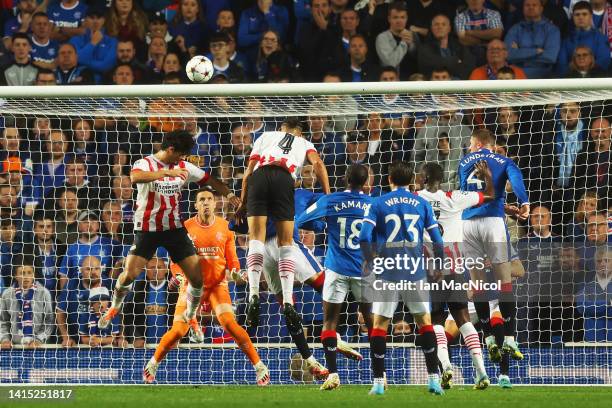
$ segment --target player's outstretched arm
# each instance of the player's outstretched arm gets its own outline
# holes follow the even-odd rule
[[[323,162],[320,158],[319,154],[315,151],[311,151],[307,153],[307,159],[309,163],[313,165],[313,170],[316,176],[319,183],[322,187],[324,194],[330,194],[330,188],[327,170]]]
[[[326,217],[327,203],[327,196],[322,196],[319,200],[307,208],[306,211],[299,215],[296,220],[296,224],[298,228],[302,228],[305,224],[311,221],[320,219]]]
[[[241,197],[241,205],[237,210],[235,216],[235,221],[238,226],[246,214],[247,195],[248,187],[248,182],[249,178],[252,174],[257,163],[257,159],[250,159],[242,180]]]
[[[130,179],[133,184],[147,183],[155,181],[164,177],[180,177],[187,181],[189,174],[188,170],[180,168],[169,170],[147,171],[136,169],[132,170],[130,174]]]
[[[241,203],[241,199],[236,196],[226,185],[216,178],[210,175],[205,184],[209,185],[212,188],[217,192],[228,199],[234,208],[240,207]]]
[[[527,220],[529,216],[530,210],[529,200],[525,185],[523,179],[522,174],[519,169],[514,162],[510,162],[506,168],[506,172],[509,180],[512,186],[514,192],[518,199],[521,204],[520,209],[518,215],[519,219],[523,220]]]
[[[475,166],[478,171],[479,175],[481,176],[485,183],[485,189],[483,192],[483,200],[486,202],[491,201],[495,199],[495,193],[493,181],[491,172],[486,161],[482,161],[478,162]]]

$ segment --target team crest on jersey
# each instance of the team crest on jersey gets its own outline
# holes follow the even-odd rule
[[[78,11],[74,13],[74,18],[76,19],[80,19],[82,17],[82,13],[79,11]]]
[[[217,241],[221,241],[223,240],[223,236],[222,232],[218,231],[217,233],[216,231],[216,239]]]
[[[54,56],[55,54],[55,49],[51,48],[49,48],[48,51],[48,55],[50,56]]]

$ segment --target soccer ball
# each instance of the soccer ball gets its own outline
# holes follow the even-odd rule
[[[199,55],[194,57],[186,64],[186,72],[187,76],[192,82],[197,83],[203,83],[209,81],[212,77],[214,73],[214,69],[213,64],[210,59],[204,56]]]

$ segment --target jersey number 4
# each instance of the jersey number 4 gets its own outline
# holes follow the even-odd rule
[[[468,186],[469,185],[475,185],[477,190],[483,190],[485,185],[484,181],[479,179],[477,176],[477,171],[475,168],[469,175],[467,179]]]
[[[281,140],[278,145],[278,147],[282,150],[283,154],[287,154],[291,151],[292,145],[295,139],[295,136],[288,133],[286,133],[284,137]]]

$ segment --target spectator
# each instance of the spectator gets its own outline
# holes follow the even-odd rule
[[[245,81],[245,74],[242,68],[238,66],[236,62],[230,60],[229,56],[230,52],[228,46],[230,39],[229,35],[223,32],[219,32],[211,35],[209,44],[212,55],[212,59],[215,75],[220,74],[225,75],[230,83],[239,83]],[[271,39],[273,33],[269,32],[263,36],[269,35]],[[263,51],[264,44],[262,42],[262,53]]]
[[[64,42],[69,40],[73,37],[81,35],[85,32],[84,19],[88,10],[88,6],[80,0],[61,0],[48,7],[47,12],[51,22],[54,26],[53,31],[52,38],[60,42]]]
[[[218,18],[222,11],[231,11],[233,1],[232,3],[230,0],[201,0],[200,5],[204,19],[205,23],[206,33],[208,35],[215,31],[215,27],[218,21]],[[225,28],[229,28],[235,30],[235,22],[232,22],[231,26],[224,25]],[[232,12],[231,17],[232,21],[234,20]]]
[[[273,4],[273,0],[258,0],[256,5],[243,11],[240,17],[238,33],[238,45],[243,48],[245,53],[254,61],[257,51],[257,46],[266,32],[272,30],[279,34],[279,46],[287,37],[289,22],[289,17],[287,9],[283,6]]]
[[[612,242],[612,235],[608,236],[608,228],[607,213],[594,211],[587,214],[585,221],[585,233],[587,241],[591,244],[601,245]],[[589,260],[587,256],[586,257],[587,264]]]
[[[445,15],[450,19],[457,13],[453,8],[452,3],[448,4],[443,0],[415,0],[407,2],[408,15],[410,16],[412,23],[410,30],[418,33],[422,37],[426,37],[429,33],[431,23],[435,17],[441,14]]]
[[[585,341],[601,342],[612,341],[612,250],[608,245],[603,245],[596,251],[596,272],[593,280],[586,283],[584,288],[578,296],[578,308],[580,312],[584,317]]]
[[[146,64],[148,68],[147,78],[149,83],[159,83],[161,79],[161,75],[164,58],[168,51],[167,42],[161,37],[152,37],[148,49],[148,59]]]
[[[76,84],[88,85],[94,83],[94,74],[89,68],[83,65],[78,65],[78,56],[77,51],[74,45],[70,43],[64,43],[59,48],[57,60],[57,67],[55,71],[56,76],[56,80],[59,85]]]
[[[171,307],[168,299],[171,295],[174,299],[177,294],[171,294],[167,286],[169,271],[166,263],[162,258],[154,257],[146,264],[146,281],[141,295],[135,302],[142,310],[136,312],[136,338],[134,342],[134,347],[144,347],[145,344],[157,344],[161,338],[169,328]]]
[[[134,209],[134,190],[129,176],[121,175],[113,177],[112,182],[112,195],[115,203],[119,204],[123,222],[130,223],[133,221]]]
[[[593,212],[597,210],[598,202],[598,197],[596,192],[592,190],[588,190],[582,194],[581,198],[577,201],[573,217],[564,227],[563,236],[571,241],[576,242],[584,241],[585,237],[585,227],[586,217]]]
[[[24,33],[15,33],[12,38],[12,44],[11,49],[13,56],[13,63],[8,66],[1,67],[2,75],[0,78],[0,85],[18,86],[29,85],[33,85],[36,79],[37,69],[32,63],[30,53],[32,48],[29,37]]]
[[[178,10],[173,20],[173,23],[170,29],[171,34],[175,37],[176,41],[179,45],[183,42],[185,49],[192,58],[200,50],[204,50],[206,43],[205,38],[206,36],[203,15],[200,8],[201,6],[199,0],[180,0]]]
[[[344,82],[363,82],[376,81],[380,75],[380,71],[378,66],[369,62],[368,61],[368,47],[365,37],[360,34],[357,34],[350,38],[349,47],[349,61],[341,70],[341,77]]]
[[[353,9],[345,9],[340,14],[340,28],[339,33],[335,34],[330,42],[324,44],[324,48],[320,53],[322,54],[320,58],[322,69],[326,71],[336,70],[346,64],[349,59],[349,44],[352,37],[358,33],[357,29],[360,21],[358,12]]]
[[[335,132],[325,129],[328,119],[326,116],[314,114],[316,115],[308,115],[307,119],[308,127],[308,131],[304,133],[305,137],[312,143],[326,166],[332,167],[336,161],[343,161],[344,148],[344,144],[340,137]]]
[[[99,329],[97,323],[100,317],[105,313],[109,306],[110,302],[110,291],[105,287],[92,288],[89,292],[89,306],[87,310],[79,313],[78,319],[79,325],[79,335],[80,343],[94,347],[99,347],[111,345],[118,347],[126,347],[127,343],[121,334],[120,320],[120,316],[116,316],[108,327],[104,329]]]
[[[32,175],[32,169],[27,167],[25,163],[18,157],[11,157],[2,163],[2,175],[6,177],[8,183],[15,188],[18,205],[24,210],[24,214],[30,217],[33,215],[34,210],[42,201],[43,188],[38,177]]]
[[[509,65],[507,60],[508,56],[508,51],[504,42],[495,38],[488,43],[486,51],[486,65],[475,68],[472,72],[469,78],[471,80],[492,80],[497,79],[497,71],[502,68],[509,67],[514,73],[516,79],[526,79],[527,77],[522,68],[514,65]]]
[[[517,165],[522,172],[525,180],[529,180],[537,177],[530,174],[532,167],[538,167],[532,162],[531,145],[530,140],[532,135],[525,129],[525,125],[519,121],[519,111],[513,107],[500,107],[497,111],[494,128],[492,130],[497,139],[503,140],[507,147],[507,156],[511,158]]]
[[[561,77],[567,76],[569,69],[569,65],[575,50],[579,46],[586,46],[590,48],[595,58],[595,65],[601,69],[607,70],[610,64],[610,47],[607,37],[593,27],[592,10],[591,5],[586,1],[580,1],[574,7],[572,13],[572,18],[574,27],[569,36],[563,40],[558,57],[557,74]]]
[[[222,31],[228,35],[228,44],[227,42],[228,54],[230,55],[229,60],[233,62],[242,69],[247,79],[251,77],[253,69],[246,56],[236,50],[236,36],[235,32],[226,29]]]
[[[113,70],[113,85],[133,85],[135,80],[134,76],[134,72],[131,66],[127,64],[117,64]]]
[[[345,187],[345,181],[344,177],[348,166],[359,163],[368,165],[373,168],[374,174],[379,174],[380,170],[378,164],[378,156],[370,155],[368,151],[369,147],[369,132],[366,130],[356,130],[347,134],[345,148],[346,154],[344,163],[336,163],[333,174],[330,178],[330,182],[337,190]]]
[[[393,112],[383,114],[384,121],[378,128],[379,130],[382,125],[385,128],[389,128],[403,136],[405,130],[409,128],[411,118],[414,114]],[[387,94],[382,96],[381,101],[385,110],[390,109],[397,110],[406,102],[404,95],[392,94]],[[396,82],[400,80],[397,70],[392,67],[382,67],[379,79],[382,82]]]
[[[220,152],[220,146],[218,140],[218,135],[214,133],[204,131],[198,123],[197,117],[184,117],[185,130],[189,132],[195,140],[196,144],[191,153],[199,157],[200,161],[197,165],[200,167],[211,169],[209,168],[217,167],[221,159]]]
[[[145,77],[147,70],[146,66],[137,59],[135,45],[134,47],[134,42],[130,40],[124,41],[119,41],[117,45],[117,64],[128,64],[131,66],[134,77],[134,83],[142,83],[145,79]]]
[[[587,46],[577,46],[574,50],[572,57],[572,59],[569,64],[569,70],[567,73],[566,77],[571,78],[589,78],[606,77],[607,73],[598,66],[596,65],[595,58],[591,49]]]
[[[463,114],[456,111],[441,111],[434,116],[428,117],[425,122],[424,126],[417,130],[415,138],[413,161],[415,168],[419,168],[425,162],[438,162],[449,170],[445,175],[444,182],[448,188],[443,189],[450,190],[457,188],[458,179],[457,170],[459,161],[467,151],[473,127],[463,124]],[[444,138],[447,139],[449,144],[449,151],[447,156]],[[442,145],[439,144],[442,138]]]
[[[59,278],[59,286],[62,290],[70,278],[71,279],[79,278],[79,266],[81,261],[88,256],[94,256],[100,259],[102,276],[108,277],[114,264],[114,258],[120,256],[122,248],[119,243],[108,238],[100,235],[100,222],[97,215],[94,212],[85,210],[80,213],[78,219],[78,230],[79,236],[77,242],[67,246],[66,253],[58,272]]]
[[[32,160],[30,160],[29,154],[24,146],[22,149],[22,142],[18,127],[6,126],[1,132],[2,136],[0,139],[0,160],[4,160],[13,157],[21,159],[23,162],[27,162],[27,166],[31,171]]]
[[[458,40],[453,36],[451,36],[451,23],[449,18],[443,14],[437,14],[431,22],[431,32],[418,50],[418,54],[419,72],[429,76],[434,69],[443,68],[448,69],[452,76],[462,79],[467,79],[475,64],[474,58],[469,49],[460,44]]]
[[[549,77],[557,60],[561,43],[559,29],[543,16],[543,5],[541,0],[524,0],[523,9],[524,20],[511,27],[506,35],[505,42],[509,50],[508,61],[522,68],[529,79],[545,78]]]
[[[297,49],[303,78],[308,81],[312,82],[320,80],[325,72],[318,56],[323,49],[333,42],[334,37],[334,31],[330,25],[330,18],[331,10],[329,0],[312,0],[311,4],[312,20],[310,23],[302,25],[297,41]]]
[[[82,206],[93,209],[99,209],[100,190],[99,190],[96,176],[88,176],[87,165],[83,157],[75,156],[71,156],[67,161],[64,168],[64,179],[60,181],[57,177],[56,180],[58,184],[54,187],[62,187],[76,189],[78,197]]]
[[[0,348],[10,348],[14,345],[23,345],[29,348],[36,348],[47,342],[54,330],[54,319],[51,295],[45,287],[37,283],[34,278],[34,267],[25,260],[14,265],[15,285],[9,288],[2,294],[0,312]]]
[[[364,19],[367,23],[369,35],[372,38],[377,38],[378,35],[389,28],[389,23],[388,19],[389,15],[389,8],[391,4],[398,3],[397,1],[377,0],[368,2],[367,7],[368,7],[367,14],[364,15]],[[416,34],[419,34],[411,28],[408,28]]]
[[[342,11],[343,12],[348,9],[348,5],[349,1],[347,0],[330,0],[330,6],[331,10],[330,21],[332,28],[339,32],[339,30]]]
[[[236,32],[236,22],[233,11],[229,9],[223,9],[218,12],[216,19],[216,32],[223,31],[229,31]]]
[[[76,190],[74,189],[59,188],[54,191],[56,237],[58,242],[62,244],[71,244],[77,241],[78,237],[77,219],[79,212],[79,201]]]
[[[127,248],[133,244],[133,226],[131,221],[123,221],[122,216],[121,203],[116,200],[109,200],[104,203],[101,214],[102,228],[102,236],[106,237],[122,245],[121,252],[126,252]]]
[[[168,52],[164,57],[161,72],[163,77],[172,72],[179,73],[179,74],[185,72],[180,59],[179,54],[172,52]]]
[[[33,65],[40,69],[55,69],[55,61],[59,46],[58,42],[50,38],[52,26],[46,13],[38,12],[32,16],[31,26],[32,34],[31,40],[32,44],[31,56]]]
[[[79,279],[72,279],[68,283],[61,291],[56,308],[56,318],[59,334],[61,338],[63,347],[73,347],[75,344],[74,338],[78,336],[78,322],[79,314],[89,311],[89,292],[97,288],[104,287],[108,288],[108,282],[102,280],[100,259],[95,256],[85,256],[81,261],[79,265]]]
[[[389,29],[379,34],[376,38],[376,50],[382,66],[392,66],[399,74],[402,79],[406,79],[417,70],[416,52],[420,42],[418,34],[408,29],[408,15],[404,3],[396,2],[389,5],[388,19]]]
[[[233,166],[237,168],[246,168],[246,166],[252,147],[253,140],[250,128],[244,125],[238,124],[232,129],[231,138],[231,154],[233,158]]]
[[[46,148],[46,152],[45,157],[42,163],[38,165],[39,169],[35,169],[35,174],[40,174],[42,178],[42,185],[44,189],[44,195],[47,196],[51,188],[62,184],[64,177],[65,164],[68,158],[67,154],[69,143],[63,131],[59,130],[52,130],[49,136],[49,140],[45,142]]]
[[[441,68],[434,68],[431,73],[431,75],[429,79],[431,81],[448,81],[452,80],[451,74],[450,73],[448,69],[443,67],[439,67]]]
[[[91,121],[84,119],[77,119],[71,122],[72,134],[72,153],[76,156],[82,157],[88,167],[88,176],[94,176],[98,174],[97,167],[98,164],[103,164],[107,161],[104,152],[106,149],[105,143],[96,141],[96,131],[92,129],[93,124]]]
[[[87,12],[84,24],[86,28],[85,33],[79,36],[73,37],[69,42],[75,46],[78,56],[78,60],[93,71],[96,83],[99,83],[103,74],[114,66],[116,61],[116,55],[117,39],[108,35],[104,31],[105,18],[102,12],[94,8],[90,8]]]
[[[566,188],[570,186],[571,178],[576,160],[578,154],[586,147],[587,129],[581,118],[580,105],[576,102],[567,102],[560,105],[559,114],[559,118],[556,122],[555,126],[554,149],[555,171],[555,186]]]
[[[32,16],[37,8],[37,4],[36,0],[19,0],[15,2],[17,7],[17,14],[9,18],[4,22],[3,41],[4,46],[7,50],[11,49],[12,35],[18,32],[23,33],[28,33],[32,19]]]
[[[480,65],[485,62],[485,49],[488,43],[492,40],[501,40],[503,32],[503,26],[500,13],[496,11],[484,7],[485,0],[466,0],[467,5],[467,9],[460,13],[455,18],[455,29],[460,42],[464,45],[468,47],[476,59],[476,64]]]
[[[339,111],[348,110],[354,112],[358,110],[358,105],[355,99],[350,96],[343,96],[333,95],[328,97],[322,102],[323,106],[322,109],[326,109],[329,111]],[[358,118],[356,114],[343,114],[341,115],[335,115],[331,117],[327,124],[326,129],[336,132],[346,132],[357,128],[357,122]],[[337,83],[342,82],[341,76],[337,73],[327,73],[323,78],[323,83]]]
[[[0,276],[1,286],[5,288],[11,285],[13,277],[12,265],[14,264],[16,256],[22,252],[24,244],[24,238],[18,233],[17,220],[10,217],[4,217],[0,219]],[[10,199],[10,186],[0,184],[0,205],[3,207],[7,205]],[[7,211],[0,207],[3,214]]]
[[[55,223],[51,213],[42,213],[39,215],[35,216],[34,222],[33,233],[34,239],[32,243],[25,245],[23,251],[24,255],[32,258],[35,272],[35,279],[50,292],[53,300],[55,300],[57,295],[58,272],[61,262],[67,248],[57,241]]]
[[[590,139],[592,142],[587,144],[587,148],[578,153],[575,164],[573,181],[576,198],[580,197],[586,190],[597,189],[599,197],[610,200],[612,197],[610,186],[612,182],[610,175],[611,170],[610,165],[612,159],[611,150],[611,139],[612,131],[609,119],[601,117],[591,121],[590,132]]]
[[[146,15],[140,7],[138,2],[135,3],[133,0],[112,0],[110,9],[107,13],[108,17],[103,23],[107,35],[115,38],[119,41],[131,41],[136,49],[142,49],[145,45],[145,38],[148,25],[148,20]]]
[[[54,71],[47,69],[39,69],[37,73],[35,84],[36,86],[40,86],[57,85],[57,84]]]
[[[268,82],[271,78],[275,78],[283,74],[280,70],[284,67],[287,70],[292,70],[292,63],[289,56],[283,50],[281,40],[277,32],[269,30],[263,34],[257,55],[255,66],[256,79],[261,82]],[[281,60],[285,60],[284,65]]]

